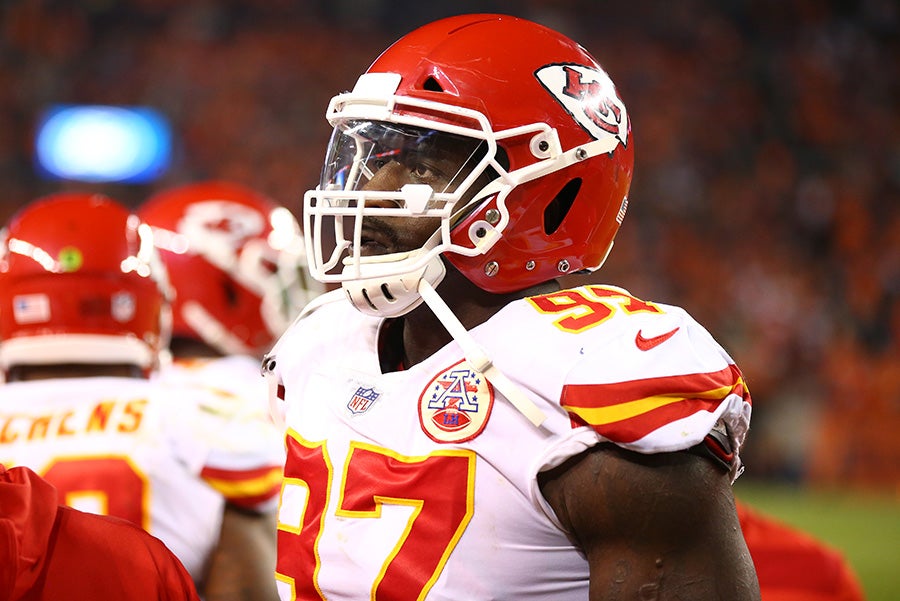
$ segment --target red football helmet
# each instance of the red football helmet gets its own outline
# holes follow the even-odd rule
[[[418,28],[389,47],[358,81],[353,91],[333,97],[326,116],[334,128],[319,186],[304,195],[304,216],[311,272],[322,282],[341,282],[360,310],[383,315],[400,315],[419,303],[416,284],[421,277],[434,284],[444,275],[434,260],[440,253],[466,277],[483,289],[497,294],[523,289],[571,272],[597,269],[604,262],[626,211],[633,166],[633,143],[627,111],[608,75],[586,50],[566,37],[541,25],[511,16],[482,14],[450,17]],[[364,257],[359,220],[370,216],[440,218],[437,232],[423,248],[410,252]],[[414,181],[394,190],[368,190],[377,171],[392,161],[403,164]],[[428,180],[432,167],[444,175]]]
[[[60,193],[37,200],[15,214],[3,232],[0,254],[0,366],[5,372],[16,365],[61,364],[124,364],[137,366],[148,372],[158,366],[160,353],[167,345],[171,322],[168,285],[164,269],[153,246],[149,228],[122,205],[102,195],[78,193]]]
[[[289,210],[249,188],[230,182],[212,181],[188,184],[162,191],[146,201],[137,213],[154,231],[154,241],[167,268],[175,294],[173,305],[173,336],[200,340],[223,354],[260,354],[267,350],[306,302],[323,290],[320,284],[306,281],[304,244],[297,221]]]

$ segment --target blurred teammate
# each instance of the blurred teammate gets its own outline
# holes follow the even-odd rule
[[[274,509],[281,476],[282,444],[270,422],[245,413],[228,398],[175,384],[167,385],[150,379],[170,336],[169,287],[151,239],[150,228],[116,202],[93,194],[60,194],[32,203],[13,217],[0,244],[0,365],[8,379],[0,391],[0,457],[5,463],[29,466],[55,485],[63,502],[76,508],[127,519],[160,538],[184,563],[205,600],[269,598],[272,592],[270,567],[248,542],[255,540],[254,531],[269,525],[265,515]]]
[[[259,374],[259,359],[310,297],[322,289],[319,283],[305,280],[305,251],[298,224],[292,214],[266,197],[242,185],[222,180],[185,184],[159,192],[143,204],[137,213],[154,231],[154,242],[174,288],[171,361],[165,362],[158,375],[162,382],[199,387],[229,400],[233,409],[255,419],[269,419],[267,383]],[[252,549],[260,567],[259,579],[265,578],[273,595],[276,546],[274,513],[269,520],[257,524],[253,539],[245,539],[243,544]]]
[[[199,599],[190,576],[180,562],[163,543],[136,525],[121,519],[82,512],[60,504],[55,488],[27,467],[16,467],[8,470],[0,464],[0,601],[53,601],[64,599],[71,601],[190,601]]]
[[[606,72],[581,46],[556,32],[521,19],[495,15],[464,15],[433,22],[403,37],[378,57],[351,92],[333,98],[326,115],[334,128],[319,187],[304,196],[304,227],[312,276],[344,287],[312,302],[262,362],[284,407],[289,431],[279,518],[278,580],[282,599],[713,599],[735,601],[760,599],[754,568],[740,531],[731,484],[742,470],[739,452],[749,425],[750,399],[738,367],[707,331],[679,307],[643,301],[614,286],[596,284],[560,291],[556,277],[601,267],[625,214],[635,152],[628,113]]]
[[[836,550],[812,536],[748,506],[744,503],[738,502],[737,506],[741,527],[756,569],[760,585],[762,601],[864,601],[865,597],[856,575],[844,557]]]
[[[175,292],[173,306],[172,364],[162,369],[161,376],[170,381],[178,380],[210,388],[245,399],[258,410],[268,412],[266,385],[259,372],[259,360],[305,304],[324,290],[322,285],[307,276],[304,244],[296,220],[287,208],[278,206],[274,201],[242,185],[224,181],[208,181],[181,185],[157,193],[143,204],[137,214],[154,230],[154,240]]]

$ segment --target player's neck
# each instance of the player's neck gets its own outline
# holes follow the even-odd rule
[[[125,364],[40,364],[36,365],[20,365],[11,367],[7,376],[7,381],[30,381],[71,378],[119,377],[145,379],[148,375],[137,366]]]
[[[453,269],[448,269],[447,276],[437,289],[439,294],[467,330],[471,330],[489,319],[509,303],[519,299],[558,290],[560,285],[554,281],[548,282],[523,290],[505,294],[495,294],[482,290]],[[452,340],[451,335],[428,306],[423,303],[404,317],[402,342],[403,346],[403,355],[410,366],[418,363],[430,356]]]

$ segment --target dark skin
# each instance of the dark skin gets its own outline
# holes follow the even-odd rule
[[[576,456],[556,468],[538,475],[541,491],[575,545],[584,552],[590,571],[590,599],[655,601],[676,600],[752,601],[761,599],[756,574],[738,522],[734,498],[728,474],[709,459],[684,452],[643,455],[603,443]],[[555,280],[509,294],[497,295],[481,290],[448,264],[447,274],[437,290],[467,330],[481,324],[513,300],[559,289]],[[453,339],[424,303],[401,318],[402,333],[386,351],[394,355],[386,364],[402,360],[409,366],[421,362]],[[375,254],[405,251],[423,244],[437,226],[434,220],[406,218],[369,220],[364,227],[364,253]],[[372,189],[393,190],[402,185],[403,171],[396,168],[375,174],[368,187]]]
[[[274,583],[274,573],[276,561],[276,517],[274,513],[262,514],[242,510],[233,506],[226,506],[218,545],[209,559],[209,567],[204,588],[204,598],[208,601],[261,601],[278,599]]]
[[[276,559],[276,521],[274,512],[263,514],[247,511],[226,503],[218,544],[208,559],[204,581],[196,584],[205,601],[274,601],[278,599],[274,578]],[[135,366],[122,364],[109,365],[95,364],[15,365],[9,372],[9,381],[21,381],[76,377],[143,377],[141,370]]]
[[[122,364],[49,364],[45,365],[12,365],[7,376],[8,381],[28,381],[59,378],[88,377],[133,377],[138,378],[142,377],[142,371],[137,366]]]
[[[642,455],[609,445],[598,445],[539,477],[542,492],[577,545],[585,552],[590,568],[590,600],[632,599],[649,600],[686,599],[710,599],[721,600],[760,599],[755,572],[739,525],[728,475],[705,458],[685,453]]]

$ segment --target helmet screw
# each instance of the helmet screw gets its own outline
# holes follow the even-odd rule
[[[485,219],[492,225],[496,225],[500,220],[501,216],[499,210],[495,209],[488,209],[485,214]]]
[[[549,148],[549,143],[545,140],[541,140],[538,145],[539,150],[543,152],[546,152]]]
[[[536,265],[534,260],[530,260],[526,263],[525,267],[527,271],[533,271]]]
[[[491,261],[485,265],[484,272],[488,277],[492,277],[496,275],[499,271],[499,264],[495,261]]]
[[[570,264],[567,260],[563,259],[558,263],[557,267],[560,273],[566,273],[568,272],[570,268]]]
[[[587,158],[587,151],[583,148],[578,148],[575,152],[575,157],[579,160],[583,160]]]

